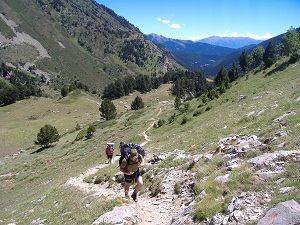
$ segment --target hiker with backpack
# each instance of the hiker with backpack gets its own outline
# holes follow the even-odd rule
[[[114,152],[114,143],[107,143],[107,146],[105,151],[107,156],[108,162],[106,163],[111,164],[112,162],[112,160]]]
[[[123,142],[120,143],[121,153],[121,159],[119,163],[120,165],[120,171],[123,172],[125,180],[124,189],[125,193],[125,197],[129,198],[129,189],[132,182],[132,181],[136,181],[136,185],[134,190],[131,196],[134,201],[137,201],[137,195],[141,188],[143,184],[143,181],[142,176],[139,170],[145,163],[143,156],[145,155],[144,153],[144,149],[141,147],[137,145],[131,144],[126,144]]]

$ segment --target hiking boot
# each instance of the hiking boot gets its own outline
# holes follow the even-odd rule
[[[134,201],[137,201],[137,193],[133,192],[131,196]]]

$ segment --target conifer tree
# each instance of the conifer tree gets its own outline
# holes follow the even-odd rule
[[[137,96],[136,97],[133,102],[132,101],[131,108],[132,110],[136,110],[144,108],[144,102],[143,102],[141,97]]]
[[[112,101],[108,99],[103,99],[103,100],[99,109],[100,113],[101,111],[101,116],[105,118],[107,120],[115,119],[117,115],[116,108]]]
[[[216,87],[219,87],[224,86],[226,89],[229,88],[229,78],[226,70],[224,66],[222,66],[214,80],[215,80]]]
[[[251,55],[248,54],[246,50],[243,50],[242,53],[239,58],[239,63],[241,70],[245,73],[247,73],[249,68],[252,63],[252,59]]]
[[[37,135],[37,139],[35,142],[35,144],[45,147],[47,147],[51,144],[58,141],[60,137],[60,136],[56,128],[53,126],[46,124],[46,125],[42,127]]]
[[[279,44],[278,48],[279,48],[280,53],[287,56],[291,54],[293,55],[298,54],[298,53],[300,49],[300,35],[297,31],[296,29],[291,27],[288,31],[283,37],[283,42]]]
[[[273,42],[271,41],[270,41],[264,52],[263,57],[263,62],[265,63],[266,67],[269,67],[276,62],[275,46]]]
[[[176,110],[179,110],[181,104],[181,100],[179,96],[176,96],[175,100],[174,101],[174,106]]]
[[[264,49],[262,46],[257,46],[257,47],[253,49],[252,53],[253,65],[255,66],[259,66],[262,61],[263,57]]]
[[[232,82],[238,79],[239,73],[238,75],[238,70],[235,62],[233,62],[232,66],[229,72],[228,73],[229,81]]]

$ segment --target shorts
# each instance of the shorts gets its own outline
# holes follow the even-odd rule
[[[134,173],[130,175],[128,175],[124,174],[125,180],[126,183],[130,183],[134,180],[135,180],[140,176],[141,176],[140,172],[138,171],[140,170],[137,171]]]
[[[108,155],[107,153],[107,158],[110,159],[114,158],[113,157],[113,155]]]

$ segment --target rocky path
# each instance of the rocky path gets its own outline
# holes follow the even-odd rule
[[[76,177],[71,177],[66,183],[66,185],[75,187],[79,190],[87,193],[91,193],[93,196],[108,200],[113,199],[119,196],[124,200],[124,205],[131,206],[136,210],[138,216],[138,220],[140,224],[147,225],[165,225],[170,224],[171,221],[176,212],[180,209],[181,201],[177,196],[173,194],[173,189],[176,181],[171,174],[165,180],[164,189],[165,187],[165,193],[152,198],[150,196],[147,192],[139,196],[138,197],[138,202],[134,202],[131,198],[130,200],[124,198],[124,191],[123,186],[119,185],[115,185],[111,187],[108,187],[108,184],[96,184],[83,182],[85,178],[97,172],[101,169],[109,165],[110,164],[99,164],[94,167],[90,168],[78,176]],[[145,141],[140,145],[143,146],[151,141],[147,134],[146,134],[148,130],[152,128],[156,121],[155,119],[146,130],[142,132],[143,137],[144,135]],[[113,162],[113,163],[118,162],[119,156],[115,156]],[[174,172],[174,178],[178,176],[177,172]],[[161,113],[161,109],[160,109],[157,116]],[[133,190],[131,187],[131,191]]]

